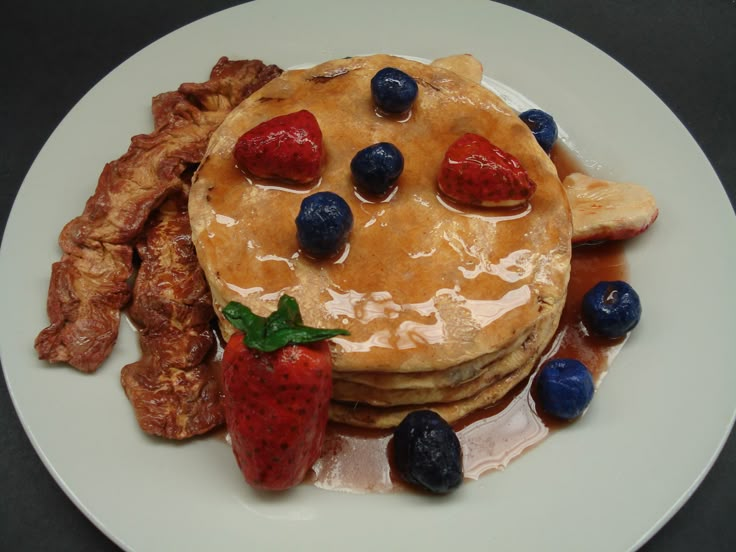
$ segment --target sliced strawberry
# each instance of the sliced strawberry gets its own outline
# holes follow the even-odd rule
[[[579,173],[573,173],[564,179],[563,184],[572,210],[573,228],[573,243],[607,240],[618,240],[631,238],[645,231],[657,219],[658,211],[655,199],[651,193],[640,185],[629,183],[620,183],[599,179]]]
[[[346,331],[310,328],[303,325],[296,300],[283,295],[277,311],[267,318],[256,316],[246,306],[230,302],[223,312],[235,327],[246,332],[233,334],[226,347],[222,358],[225,416],[234,454],[246,481],[254,487],[267,490],[283,490],[299,484],[320,455],[324,438],[332,387],[332,363],[328,343],[323,340]]]
[[[448,148],[440,168],[438,183],[440,191],[449,198],[457,203],[490,207],[511,207],[525,204],[535,191],[536,185],[530,179],[518,160],[510,154],[502,150],[480,135],[467,133],[458,139]]]
[[[312,113],[306,110],[275,117],[260,124],[243,134],[237,141],[234,151],[234,157],[240,169],[256,177],[270,179],[278,179],[300,184],[307,184],[319,178],[321,170],[323,151],[322,132],[316,119]]]

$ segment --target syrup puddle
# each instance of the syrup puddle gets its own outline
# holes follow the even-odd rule
[[[458,432],[463,451],[464,476],[476,480],[483,474],[489,471],[505,468],[511,460],[546,437],[550,430],[536,413],[531,395],[531,380],[526,381],[523,391],[514,397],[508,406],[498,413],[489,417],[478,420],[468,425]]]

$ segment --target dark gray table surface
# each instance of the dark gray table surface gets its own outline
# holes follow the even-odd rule
[[[16,193],[37,153],[66,113],[99,80],[133,54],[165,34],[206,15],[240,3],[234,0],[193,0],[74,2],[26,2],[4,7],[0,24],[1,66],[2,70],[0,156],[0,221],[4,229]],[[736,201],[736,9],[736,0],[603,0],[597,1],[569,0],[510,0],[502,3],[533,13],[579,35],[616,59],[649,86],[688,128],[713,165],[734,205]],[[0,550],[114,550],[118,549],[69,500],[47,472],[24,434],[9,397],[4,379],[0,377]],[[708,476],[683,508],[641,549],[648,552],[717,551],[736,550],[736,437],[732,434]]]

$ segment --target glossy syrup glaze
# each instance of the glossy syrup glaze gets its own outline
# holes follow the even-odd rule
[[[370,56],[330,62],[305,71],[290,71],[265,86],[234,111],[215,133],[191,188],[189,209],[197,252],[210,285],[217,313],[230,300],[241,302],[264,316],[284,292],[297,298],[307,325],[326,327],[341,325],[350,331],[350,337],[332,340],[335,377],[444,373],[471,361],[487,362],[517,346],[520,338],[539,330],[540,320],[556,320],[562,309],[570,267],[570,211],[553,162],[539,148],[527,126],[493,93],[443,70],[397,58]],[[438,196],[436,180],[443,154],[457,137],[469,132],[481,135],[518,159],[537,187],[528,208],[515,211],[458,209]],[[280,189],[251,180],[232,162],[232,147],[240,135],[260,122],[295,109],[308,109],[318,120],[324,137],[325,157],[321,179],[306,190]],[[315,465],[314,484],[325,488],[383,492],[396,488],[389,463],[390,433],[346,429],[332,423],[321,459]],[[539,440],[542,430],[500,438],[505,421],[515,417],[516,405],[531,404],[522,393],[510,393],[507,407],[482,408],[498,401],[498,395],[485,395],[488,388],[467,399],[484,398],[453,417],[454,421],[470,410],[483,411],[459,422],[468,478],[504,463]],[[336,191],[350,204],[355,222],[346,251],[328,263],[307,262],[296,247],[293,222],[305,191]],[[355,193],[348,164],[355,152],[377,141],[391,141],[402,151],[406,164],[395,194],[386,202],[367,201]],[[409,118],[401,121],[377,115],[368,93],[370,75],[390,64],[410,73],[422,86]],[[332,417],[367,427],[390,427],[376,420],[382,413],[357,422],[349,417]],[[527,376],[542,345],[538,347],[508,387]],[[534,427],[534,412],[519,409],[532,422],[513,425]],[[225,339],[232,329],[221,323]],[[427,404],[424,399],[400,404]],[[497,451],[488,448],[505,442]]]
[[[465,417],[454,424],[462,446],[465,478],[476,479],[485,473],[504,468],[516,457],[538,444],[552,432],[570,423],[556,420],[536,410],[534,387],[535,371],[499,402]],[[540,361],[554,357],[577,357],[590,369],[598,386],[625,339],[609,340],[590,336],[581,320],[580,307],[584,293],[600,280],[627,279],[628,273],[622,241],[578,246],[573,250],[571,274],[566,303],[557,332]],[[409,490],[393,470],[391,462],[392,431],[363,429],[329,422],[322,454],[305,483],[329,490],[360,493],[376,492],[381,493]],[[551,153],[561,177],[582,170],[572,153],[557,145]],[[226,433],[224,429],[214,435],[226,441]]]
[[[511,460],[540,442],[552,431],[562,428],[567,424],[546,416],[536,409],[534,387],[536,371],[497,403],[470,415],[453,424],[461,441],[465,478],[476,479],[487,472],[504,468]],[[577,246],[573,251],[571,273],[566,303],[558,329],[539,363],[551,357],[577,358],[589,367],[598,386],[625,339],[609,340],[590,336],[581,319],[580,308],[584,293],[600,280],[627,279],[628,273],[622,242],[610,242],[602,244]],[[407,489],[390,466],[392,430],[366,430],[330,423],[322,456],[314,466],[310,482],[325,489],[353,492],[390,492]],[[570,152],[558,146],[551,152],[561,176],[581,170]]]
[[[465,478],[476,479],[486,472],[504,468],[513,458],[542,441],[550,432],[566,425],[539,412],[534,405],[534,374],[495,405],[478,411],[454,424],[462,446]],[[605,244],[577,246],[573,251],[572,270],[566,305],[555,337],[542,358],[561,357],[577,358],[584,362],[599,383],[624,340],[606,340],[589,335],[580,318],[580,306],[584,293],[600,280],[627,279],[627,269],[622,244],[614,242]],[[314,466],[311,482],[320,488],[356,492],[388,492],[405,488],[392,471],[390,460],[391,431],[358,429],[330,423],[322,456]]]
[[[552,162],[540,153],[529,130],[503,102],[476,84],[449,78],[452,74],[414,62],[380,56],[336,61],[305,71],[290,71],[257,92],[218,129],[191,190],[190,213],[199,257],[206,273],[218,309],[231,300],[243,303],[262,315],[272,311],[279,296],[287,292],[298,300],[308,326],[347,328],[351,335],[332,340],[336,372],[417,372],[443,370],[508,347],[520,332],[533,326],[539,316],[539,305],[555,304],[566,280],[569,263],[569,216]],[[464,132],[482,133],[520,160],[538,186],[528,208],[515,211],[454,209],[437,195],[436,176],[445,151]],[[325,156],[321,180],[304,188],[281,187],[248,178],[232,163],[232,146],[242,133],[263,120],[297,108],[310,110],[319,122],[324,140]],[[355,222],[346,251],[328,262],[315,263],[303,258],[295,239],[294,221],[305,192],[334,191],[350,204]],[[378,141],[392,142],[401,150],[406,162],[395,194],[383,201],[370,201],[355,193],[349,166],[355,152]],[[397,64],[421,82],[421,91],[407,121],[377,115],[370,94],[369,77],[386,64]],[[223,333],[229,338],[229,326],[222,322]]]

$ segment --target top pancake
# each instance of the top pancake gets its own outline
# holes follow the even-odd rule
[[[517,114],[492,92],[473,81],[441,67],[384,55],[334,60],[306,70],[291,70],[270,82],[236,108],[212,136],[208,150],[191,186],[189,212],[198,256],[210,285],[225,339],[234,331],[219,313],[228,301],[239,301],[263,316],[274,310],[279,297],[286,292],[298,300],[306,325],[347,328],[351,335],[332,339],[334,368],[339,372],[408,372],[444,370],[507,348],[551,311],[558,311],[565,298],[570,266],[571,219],[568,204],[554,166]],[[465,208],[448,204],[438,193],[436,182],[439,166],[449,145],[467,131],[479,134],[517,158],[538,187],[526,209],[512,211]],[[237,139],[246,131],[268,119],[303,109],[311,110],[321,127],[326,155],[321,180],[314,186],[302,188],[247,177],[237,168],[232,152]],[[355,222],[345,254],[335,260],[317,262],[299,253],[294,222],[305,194],[327,190],[340,194],[350,204]],[[363,199],[354,191],[349,163],[357,151],[382,140],[400,148],[406,163],[395,193],[382,203]],[[399,68],[416,79],[420,91],[409,116],[400,119],[377,113],[371,97],[370,80],[378,70],[388,66]]]

